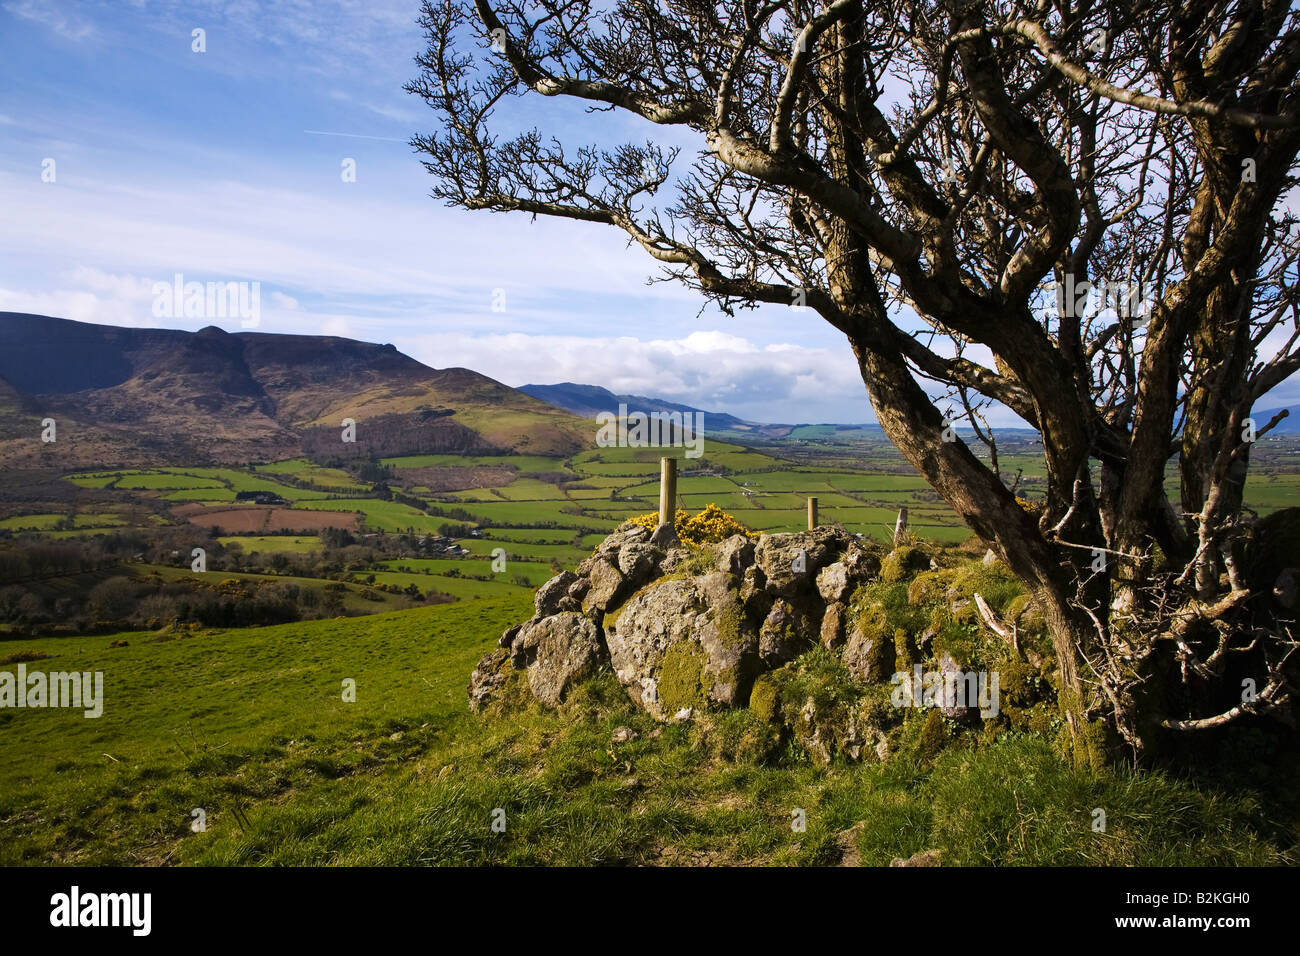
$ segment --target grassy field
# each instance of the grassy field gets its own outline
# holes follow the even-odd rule
[[[104,676],[104,716],[88,720],[78,710],[0,710],[0,864],[570,864],[834,864],[848,851],[869,866],[931,848],[956,864],[1250,865],[1289,862],[1275,846],[1280,836],[1247,789],[1219,792],[1152,774],[1072,772],[1035,738],[1010,737],[979,751],[948,750],[931,767],[901,758],[888,764],[814,766],[794,750],[760,762],[746,748],[752,716],[744,710],[686,725],[658,726],[633,708],[608,673],[586,684],[557,712],[528,709],[511,719],[476,717],[465,706],[467,673],[503,628],[530,613],[527,593],[354,619],[175,635],[139,633],[0,643],[0,656],[37,651],[52,655],[27,668],[100,671]],[[1108,830],[1092,832],[1091,811],[1106,807]],[[624,725],[638,736],[628,743],[611,743],[611,732]],[[794,811],[806,814],[807,832],[792,831]],[[192,830],[195,809],[203,811],[206,829]],[[347,681],[355,682],[355,702],[343,700]]]
[[[353,479],[349,473],[341,469],[331,468],[318,465],[302,458],[257,466],[255,470],[261,473],[286,476],[324,487],[354,490],[361,492],[366,490],[368,486]]]
[[[279,574],[273,575],[211,570],[204,573],[204,583],[215,584],[228,578],[252,584],[267,583],[291,584],[319,592],[331,586],[340,592],[343,609],[352,614],[367,614],[409,607],[410,601],[406,596],[390,594],[368,588],[364,582],[336,582],[318,578]],[[188,567],[142,564],[123,565],[112,573],[140,577],[153,575],[165,581],[189,580],[196,574]],[[434,586],[427,582],[421,589],[422,593]],[[369,598],[362,595],[366,591],[371,591]]]
[[[18,532],[25,531],[51,531],[59,521],[68,516],[64,514],[43,513],[16,516],[0,519],[0,529]],[[126,520],[121,514],[87,512],[74,515],[73,528],[67,529],[70,534],[88,530],[109,529],[126,525]]]
[[[224,545],[238,544],[246,553],[263,552],[261,553],[310,553],[320,550],[322,544],[318,536],[285,536],[281,535],[255,536],[228,536],[217,539]]]
[[[160,469],[72,475],[69,481],[123,493],[160,494],[175,502],[230,502],[240,491],[270,491],[292,502],[295,509],[359,513],[364,531],[434,533],[449,520],[477,524],[497,539],[568,544],[574,536],[604,534],[628,517],[657,509],[659,448],[608,448],[586,451],[566,459],[524,455],[459,457],[452,455],[428,455],[383,459],[401,486],[404,470],[437,467],[494,467],[512,477],[499,485],[432,494],[409,482],[406,493],[420,496],[425,509],[360,493],[367,487],[341,471],[298,459],[256,466],[257,473],[227,468]],[[877,537],[889,535],[899,507],[908,507],[913,532],[942,544],[962,541],[969,535],[965,527],[919,476],[909,470],[893,448],[866,444],[855,459],[822,452],[830,466],[809,466],[721,442],[707,441],[702,459],[682,459],[678,506],[694,511],[714,503],[758,531],[796,530],[805,526],[806,498],[817,495],[822,520]],[[1264,512],[1283,505],[1300,491],[1300,475],[1270,474],[1252,482],[1252,502]],[[1041,476],[1041,463],[1033,453],[1005,453],[1003,471],[1020,470],[1027,495]],[[59,515],[3,519],[0,529],[48,530]],[[558,484],[523,476],[528,473],[567,474],[574,480]],[[292,487],[276,478],[313,483],[310,489]],[[558,552],[546,556],[568,563],[576,555]],[[697,472],[720,467],[732,470],[722,474]],[[289,547],[258,540],[256,547]]]
[[[504,466],[513,468],[520,472],[542,472],[563,471],[563,460],[538,456],[513,455],[507,456],[463,456],[448,454],[433,454],[381,459],[381,463],[398,469],[443,466]]]
[[[299,507],[311,510],[334,511],[353,511],[362,513],[365,525],[371,529],[389,532],[404,532],[408,527],[419,533],[433,533],[446,520],[427,515],[405,504],[379,499],[351,498],[330,498],[321,500],[297,502]]]

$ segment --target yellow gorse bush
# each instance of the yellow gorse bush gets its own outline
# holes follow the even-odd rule
[[[1017,495],[1015,500],[1021,509],[1033,515],[1041,515],[1045,508],[1045,501],[1030,501]]]
[[[721,541],[735,534],[742,534],[753,538],[756,534],[731,515],[723,511],[714,504],[710,504],[694,516],[682,508],[677,511],[673,522],[678,538],[684,543],[692,546]],[[658,526],[658,513],[651,513],[630,518],[635,523],[652,531]]]

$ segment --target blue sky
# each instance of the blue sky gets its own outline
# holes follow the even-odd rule
[[[433,128],[432,112],[400,87],[416,74],[412,59],[423,47],[415,0],[294,0],[215,2],[0,0],[0,310],[29,311],[100,323],[192,329],[215,323],[238,331],[240,321],[154,317],[152,285],[181,273],[187,281],[257,281],[261,290],[261,331],[341,335],[393,345],[432,367],[467,366],[512,385],[574,381],[670,399],[766,422],[861,422],[875,419],[844,337],[809,312],[769,306],[729,319],[680,286],[644,282],[656,269],[643,251],[626,248],[621,234],[597,225],[452,210],[429,198],[430,179],[406,141]],[[500,122],[560,129],[575,143],[592,121],[577,105],[532,97],[506,105]],[[642,141],[665,132],[622,114],[600,113],[602,141]],[[206,52],[192,52],[194,29],[205,30]],[[355,161],[356,182],[343,182],[343,161]],[[54,160],[54,182],[41,181],[45,160]]]
[[[621,235],[595,225],[450,210],[428,196],[431,182],[406,140],[433,127],[431,111],[400,87],[416,74],[412,58],[422,47],[415,2],[78,2],[3,0],[0,4],[0,220],[0,308],[110,324],[196,328],[212,323],[238,330],[238,320],[159,319],[152,314],[152,284],[182,273],[187,281],[258,281],[261,289],[261,331],[333,334],[389,343],[433,367],[468,366],[512,385],[578,380],[770,421],[871,421],[868,401],[843,337],[809,313],[769,307],[732,320],[673,284],[645,285],[655,268],[642,251],[627,249]],[[572,128],[582,116],[571,104],[528,100],[528,122]],[[636,119],[602,114],[607,136],[642,141],[656,131]],[[195,28],[205,30],[206,53],[191,51]],[[343,160],[356,160],[356,182],[342,181]],[[54,159],[55,182],[41,181],[45,159]],[[492,310],[497,289],[504,290],[504,311]]]

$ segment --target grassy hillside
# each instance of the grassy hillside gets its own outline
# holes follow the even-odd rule
[[[104,716],[87,720],[79,710],[0,710],[0,812],[7,838],[0,842],[0,863],[53,862],[116,864],[176,862],[233,830],[240,807],[267,823],[288,806],[315,804],[346,778],[379,776],[432,747],[447,746],[467,725],[464,686],[475,661],[493,636],[528,611],[528,599],[517,597],[379,615],[245,630],[203,631],[176,637],[146,633],[24,641],[0,641],[0,660],[19,652],[41,651],[53,656],[28,663],[29,669],[103,671],[105,686]],[[206,808],[210,827],[205,835],[190,833],[191,809]],[[356,703],[342,701],[342,681],[356,680]],[[350,792],[332,811],[339,812],[354,799]]]
[[[756,719],[745,710],[662,728],[634,709],[608,673],[583,686],[557,713],[531,708],[505,718],[473,716],[466,707],[467,674],[503,628],[530,613],[525,595],[340,620],[173,636],[137,634],[0,642],[0,657],[37,651],[54,655],[28,668],[103,670],[106,713],[97,720],[58,710],[0,710],[0,864],[486,864],[884,863],[922,850],[941,849],[946,862],[973,864],[1249,864],[1282,862],[1296,835],[1270,820],[1248,790],[1208,791],[1158,775],[1069,771],[1036,737],[1011,735],[982,751],[946,750],[933,762],[901,756],[887,764],[811,764],[797,749],[765,753]],[[1090,825],[1095,807],[1106,808],[1109,828],[1097,834]],[[206,832],[190,831],[193,808],[206,811]],[[356,680],[356,703],[341,700],[346,678]],[[610,734],[629,727],[636,739],[615,744]],[[806,832],[791,828],[796,809],[806,814]],[[497,809],[505,811],[504,833],[491,827]]]

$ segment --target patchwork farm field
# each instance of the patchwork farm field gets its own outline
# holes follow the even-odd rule
[[[438,454],[384,458],[356,471],[299,458],[248,467],[145,468],[71,473],[64,480],[97,500],[67,509],[0,514],[0,533],[32,535],[53,540],[171,527],[216,528],[220,544],[245,557],[308,559],[321,553],[321,533],[341,528],[363,543],[388,536],[445,537],[451,552],[375,564],[373,582],[462,600],[525,593],[561,568],[574,568],[606,534],[627,518],[658,510],[660,448],[600,448],[565,457],[533,455],[469,456]],[[890,444],[812,425],[787,442],[751,448],[707,440],[701,459],[679,459],[678,506],[694,513],[713,503],[756,531],[793,531],[806,527],[807,498],[818,497],[820,521],[880,539],[890,537],[900,508],[908,508],[911,533],[944,545],[968,539],[969,531]],[[1253,461],[1246,502],[1263,514],[1300,499],[1300,478],[1287,456],[1296,457],[1290,442],[1264,443]],[[1002,471],[1023,498],[1035,499],[1044,476],[1041,456],[1031,441],[1012,442],[999,454]],[[1177,494],[1177,475],[1169,474],[1170,492]]]
[[[232,535],[243,533],[257,536],[264,532],[283,531],[299,532],[330,528],[358,529],[364,512],[355,513],[312,509],[308,503],[301,510],[247,505],[231,509],[209,508],[188,512],[183,517],[191,524],[202,527],[217,527],[222,534]]]

